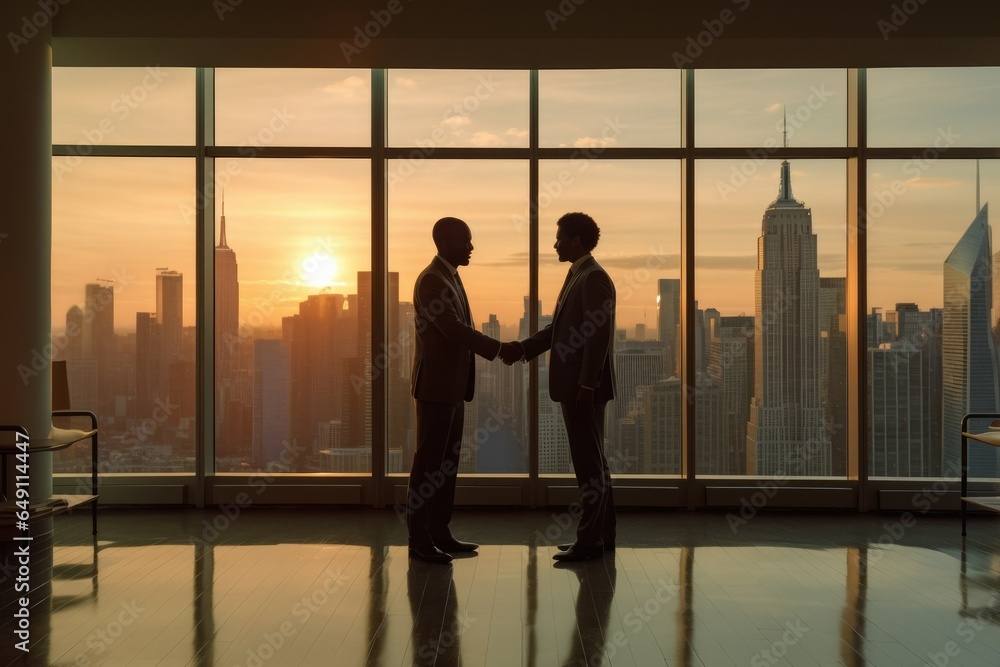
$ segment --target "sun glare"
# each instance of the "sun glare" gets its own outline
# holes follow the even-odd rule
[[[303,260],[301,267],[301,277],[305,284],[311,287],[322,288],[334,284],[334,279],[337,274],[337,263],[335,259],[326,253],[321,253],[317,252]]]

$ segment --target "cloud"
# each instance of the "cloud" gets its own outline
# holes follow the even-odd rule
[[[654,274],[658,271],[665,271],[679,267],[679,255],[675,253],[660,254],[654,253],[645,253],[641,254],[621,254],[610,256],[599,256],[598,260],[601,265],[610,268],[633,270],[641,268],[650,269]]]
[[[784,106],[778,103],[774,103],[767,106],[762,110],[766,113],[773,113],[778,111],[782,109]]]
[[[469,140],[470,144],[475,147],[503,147],[508,144],[495,134],[491,132],[484,131],[480,131],[473,134]]]
[[[893,242],[895,243],[869,244],[869,252],[878,251],[893,252],[902,247],[913,248],[927,248],[939,252],[943,249],[941,243],[933,242]]]
[[[960,184],[957,179],[949,178],[942,178],[919,177],[906,180],[905,183],[908,187],[923,188],[930,188],[949,187]]]
[[[395,79],[395,83],[399,86],[405,88],[414,88],[418,85],[415,79],[404,77],[399,77]]]
[[[441,124],[454,132],[458,131],[463,127],[471,125],[472,121],[468,116],[452,115],[445,118],[441,121]]]
[[[615,147],[619,145],[619,140],[615,137],[604,138],[586,137],[576,138],[574,143],[574,147],[579,148],[598,148]]]
[[[324,92],[334,94],[353,94],[361,91],[366,88],[366,81],[360,77],[351,75],[340,81],[326,85],[323,89]]]
[[[940,274],[942,268],[943,260],[924,260],[908,258],[898,258],[893,261],[881,262],[869,266],[869,274],[881,272],[889,272],[894,274],[902,272],[908,272],[918,274],[922,279],[928,274]]]
[[[473,260],[478,266],[487,267],[511,267],[527,269],[529,261],[529,252],[519,252],[511,253],[502,258],[485,261],[479,261]]]
[[[519,130],[515,127],[511,127],[506,130],[505,135],[516,138],[524,138],[528,136],[528,130]]]

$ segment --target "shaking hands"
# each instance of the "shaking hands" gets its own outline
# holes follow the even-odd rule
[[[519,342],[507,342],[501,344],[499,355],[500,359],[507,365],[509,366],[518,361],[523,360],[524,354]]]

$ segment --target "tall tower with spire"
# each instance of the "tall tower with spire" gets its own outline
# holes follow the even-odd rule
[[[239,289],[236,253],[227,245],[226,222],[223,197],[219,244],[214,248],[215,272],[215,373],[216,395],[216,432],[218,441],[226,450],[229,442],[227,425],[233,421],[228,418],[228,412],[233,406],[233,395],[240,356],[239,321]],[[237,454],[230,449],[225,455]]]
[[[238,341],[239,295],[238,270],[236,255],[233,249],[228,246],[226,231],[226,219],[223,199],[220,223],[220,235],[219,242],[215,249],[215,276],[216,280],[215,303],[215,321],[217,345],[216,361],[223,359],[237,359],[233,353],[237,348]],[[219,355],[219,344],[226,351]]]
[[[747,428],[748,469],[760,475],[795,475],[818,476],[830,475],[832,468],[830,436],[825,425],[820,382],[820,281],[817,263],[817,237],[812,228],[811,210],[793,197],[789,162],[782,161],[778,198],[765,209],[757,249],[757,269],[755,273],[755,296],[754,391]]]

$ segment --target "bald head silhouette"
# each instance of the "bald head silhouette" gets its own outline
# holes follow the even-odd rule
[[[432,237],[439,254],[453,266],[468,266],[473,248],[471,230],[463,220],[453,217],[443,217],[436,222],[432,230]]]

